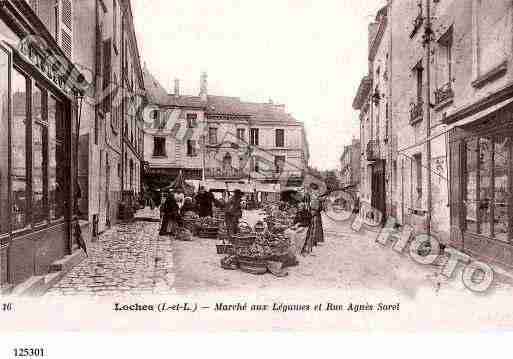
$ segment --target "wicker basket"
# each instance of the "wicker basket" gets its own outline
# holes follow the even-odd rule
[[[220,263],[222,268],[228,270],[235,270],[239,268],[238,259],[235,257],[230,255],[221,259]]]
[[[267,273],[268,269],[267,267],[267,263],[265,261],[251,258],[247,258],[239,257],[238,261],[240,270],[250,274],[261,275]]]
[[[253,231],[251,227],[247,222],[242,220],[243,221],[239,221],[239,226],[238,224],[239,232],[240,233],[246,235],[253,233]]]
[[[255,241],[257,237],[255,234],[236,234],[232,236],[230,240],[233,245],[236,246],[248,246],[252,245]]]
[[[197,220],[198,219],[184,219],[183,221],[184,223],[184,227],[190,231],[191,233],[196,234],[198,229]]]
[[[204,238],[217,239],[218,235],[218,231],[219,231],[218,227],[204,227],[200,229],[199,228],[198,235],[200,238]]]
[[[217,244],[216,247],[217,254],[233,254],[234,250],[233,249],[233,245],[228,243],[224,243],[222,244]]]

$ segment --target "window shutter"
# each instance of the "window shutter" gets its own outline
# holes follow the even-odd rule
[[[109,89],[111,78],[111,51],[112,47],[111,43],[111,39],[106,39],[103,44],[103,64],[104,62],[103,71],[104,69],[103,78],[103,85],[102,87],[104,91],[104,111],[107,113],[111,111],[110,95],[105,91],[109,91]]]
[[[65,26],[70,30],[72,30],[73,26],[72,25],[72,5],[70,0],[62,0],[62,21]]]

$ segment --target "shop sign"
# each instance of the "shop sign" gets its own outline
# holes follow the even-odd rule
[[[72,94],[73,90],[83,85],[87,85],[80,73],[76,76],[79,80],[77,81],[74,76],[73,65],[64,57],[50,53],[49,48],[44,40],[36,36],[28,36],[20,42],[18,49],[20,53],[26,61],[30,63],[35,67],[48,79],[59,88],[68,94]]]

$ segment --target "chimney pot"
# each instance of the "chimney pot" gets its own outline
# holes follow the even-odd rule
[[[200,81],[200,96],[203,102],[207,100],[208,91],[207,74],[206,72],[202,72],[201,74]]]
[[[177,78],[175,78],[174,83],[174,95],[176,96],[180,96],[180,80]]]

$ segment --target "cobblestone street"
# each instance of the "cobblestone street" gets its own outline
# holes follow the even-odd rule
[[[217,240],[197,238],[190,242],[175,241],[169,237],[158,235],[159,223],[152,221],[158,218],[158,212],[146,210],[138,215],[139,219],[133,223],[117,225],[100,236],[99,240],[89,245],[89,256],[48,292],[46,296],[87,295],[98,296],[188,294],[199,292],[249,291],[269,289],[274,290],[340,289],[345,290],[387,290],[413,298],[420,289],[425,289],[433,293],[451,291],[470,294],[459,278],[461,273],[451,280],[440,275],[441,265],[424,266],[416,263],[406,254],[400,254],[387,247],[383,247],[375,241],[376,235],[371,233],[356,233],[346,224],[336,223],[324,217],[326,241],[315,248],[313,255],[300,256],[299,265],[287,269],[289,275],[284,278],[277,278],[270,274],[257,276],[239,271],[223,270],[220,265],[221,255],[216,255]],[[259,215],[255,212],[246,212],[245,217],[252,225]],[[510,286],[496,281],[493,288],[501,290],[511,290]]]
[[[123,295],[168,294],[173,293],[173,285],[174,281],[172,241],[167,237],[158,236],[159,223],[143,221],[137,221],[133,223],[119,224],[102,234],[99,239],[88,246],[89,256],[69,273],[55,286],[46,294],[47,296],[78,295],[96,295],[100,296]]]

